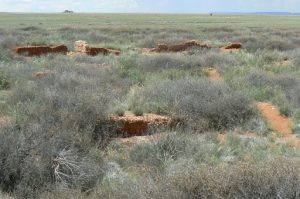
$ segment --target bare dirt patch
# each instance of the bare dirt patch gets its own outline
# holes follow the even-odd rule
[[[115,116],[115,115],[110,117],[110,121],[114,124],[118,125],[118,131],[125,137],[141,136],[145,135],[150,128],[157,128],[166,125],[170,122],[170,118],[169,117],[153,114],[145,114],[142,116],[136,116],[131,112],[125,112],[124,116]]]
[[[16,47],[15,52],[18,54],[31,57],[35,56],[39,56],[47,54],[65,54],[65,56],[68,52],[68,50],[67,46],[63,45],[50,45],[48,46],[26,46]]]
[[[273,130],[278,133],[283,137],[291,137],[293,132],[292,130],[294,125],[294,123],[292,119],[281,115],[277,107],[271,104],[272,103],[262,102],[257,102],[256,104],[257,108],[261,113],[263,117],[270,127]]]
[[[222,78],[220,74],[217,69],[211,67],[209,68],[208,68],[206,72],[208,77],[212,80],[217,81],[223,80],[222,79]]]
[[[233,43],[231,44],[230,44],[221,48],[220,47],[221,52],[226,53],[230,53],[239,52],[242,48],[242,44],[240,43]]]

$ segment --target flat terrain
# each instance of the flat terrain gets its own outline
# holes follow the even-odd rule
[[[273,28],[288,28],[295,29],[300,27],[299,16],[280,16],[258,15],[223,15],[217,14],[211,17],[207,15],[189,14],[22,14],[0,13],[0,23],[2,28],[22,27],[31,26],[38,26],[48,28],[57,28],[67,26],[86,27],[97,28],[101,28],[105,27],[110,28],[122,27],[129,28],[127,27],[138,28],[185,28],[194,29],[206,27],[250,27]]]
[[[60,198],[230,198],[300,198],[300,16],[234,15],[117,14],[24,14],[0,13],[0,197],[53,199]],[[241,48],[227,49],[223,47],[233,43]],[[30,50],[35,53],[16,53],[17,49]],[[41,56],[27,56],[37,54]]]

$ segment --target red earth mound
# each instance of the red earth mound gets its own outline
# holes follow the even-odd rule
[[[124,116],[111,116],[110,119],[111,122],[118,125],[119,127],[118,131],[119,131],[126,137],[141,136],[146,134],[150,127],[158,127],[166,125],[170,122],[170,118],[167,117],[154,114],[145,114],[142,116],[136,116],[131,112],[125,112]]]
[[[242,46],[242,44],[240,43],[234,43],[230,44],[221,48],[220,47],[221,52],[225,53],[229,53],[238,52],[241,50]]]
[[[231,44],[230,44],[226,46],[222,47],[225,49],[241,49],[242,48],[242,44],[240,43],[233,43]]]
[[[75,52],[78,53],[83,53],[91,56],[95,56],[100,54],[105,55],[109,54],[120,55],[120,52],[122,52],[118,49],[103,48],[91,47],[89,45],[86,41],[80,40],[78,41],[76,41],[74,46],[75,48]]]
[[[197,41],[192,40],[184,43],[173,45],[169,45],[165,43],[158,44],[157,47],[157,48],[150,49],[150,52],[180,52],[185,51],[191,48],[212,48],[209,45],[205,44],[198,43]]]
[[[99,48],[91,47],[89,52],[86,53],[91,56],[95,56],[99,54],[107,55],[109,54],[120,55],[120,50],[116,49],[103,48]]]
[[[45,54],[56,53],[67,54],[68,50],[67,46],[63,45],[58,45],[56,46],[29,46],[17,47],[15,50],[16,53],[18,54],[32,57],[33,56],[40,56]]]

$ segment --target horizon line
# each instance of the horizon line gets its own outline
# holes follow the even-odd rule
[[[259,11],[247,12],[233,11],[221,12],[223,11],[209,12],[199,12],[195,13],[191,12],[90,12],[86,11],[82,12],[83,11],[78,12],[73,10],[69,10],[69,11],[73,11],[75,13],[68,13],[71,14],[176,14],[189,15],[193,15],[200,14],[198,15],[211,14],[246,14],[244,15],[251,14],[266,14],[266,15],[270,14],[270,15],[274,14],[281,15],[279,14],[287,15],[300,14],[300,10],[299,12],[279,11]],[[63,12],[67,10],[62,10],[64,11],[48,12],[31,12],[23,11],[25,12],[19,11],[21,12],[15,11],[0,11],[0,13],[13,14],[69,14]]]

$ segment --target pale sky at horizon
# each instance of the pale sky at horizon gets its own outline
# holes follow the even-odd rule
[[[156,13],[197,13],[220,12],[300,12],[300,0],[184,0],[186,1],[180,0],[0,0],[0,12],[61,12],[66,9],[75,11],[76,12],[111,12],[115,13],[120,12],[133,12]]]

